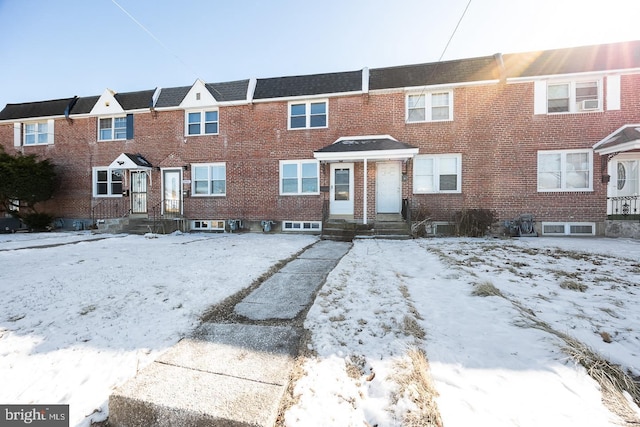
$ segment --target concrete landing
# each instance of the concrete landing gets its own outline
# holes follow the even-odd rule
[[[288,327],[229,324],[204,324],[193,337],[185,338],[131,380],[112,394],[109,401],[109,425],[114,426],[274,426],[280,401],[287,386],[300,335],[296,329]]]
[[[302,332],[300,319],[293,320],[312,303],[316,291],[324,282],[327,275],[352,246],[349,242],[319,241],[266,280],[235,307],[235,314],[241,315],[249,323],[203,323],[191,336],[184,338],[136,376],[113,392],[109,400],[109,427],[170,427],[237,426],[272,427],[276,421],[281,400],[287,388]],[[263,320],[279,320],[280,326],[266,325]]]

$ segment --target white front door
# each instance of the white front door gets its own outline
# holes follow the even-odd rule
[[[401,213],[401,162],[377,162],[376,193],[377,213]]]
[[[171,169],[169,170],[163,170],[162,178],[163,192],[163,202],[162,213],[166,215],[179,215],[181,212],[182,189],[181,180],[182,173],[181,169]]]
[[[639,160],[620,160],[616,162],[615,168],[614,183],[616,190],[616,196],[631,196],[638,195],[639,191],[639,183],[640,175]]]
[[[330,190],[330,214],[335,215],[354,215],[353,175],[354,163],[331,163]]]
[[[143,171],[131,171],[131,211],[133,214],[140,213],[147,213],[147,174]]]

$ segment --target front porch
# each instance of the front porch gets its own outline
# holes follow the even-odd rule
[[[326,240],[349,241],[358,238],[366,238],[395,239],[399,240],[412,238],[411,228],[408,222],[399,214],[378,214],[375,220],[369,223],[365,223],[351,219],[346,219],[339,216],[330,216],[323,221],[322,232],[321,238]]]

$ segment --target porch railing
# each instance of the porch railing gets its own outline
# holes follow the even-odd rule
[[[638,219],[640,216],[640,196],[626,196],[608,197],[608,211],[607,213],[610,219]]]
[[[94,224],[99,220],[125,217],[129,212],[128,205],[122,198],[105,198],[99,200],[91,209],[91,219]]]
[[[152,207],[151,212],[151,218],[152,222],[153,232],[157,232],[162,219],[173,219],[177,220],[183,218],[181,211],[181,200],[172,200],[166,199],[161,201],[157,204]]]

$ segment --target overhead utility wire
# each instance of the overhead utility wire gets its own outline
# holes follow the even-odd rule
[[[441,61],[445,54],[448,48],[460,25],[470,5],[472,0],[469,0],[453,31],[449,39],[446,44],[442,53],[438,61],[439,62]]]

